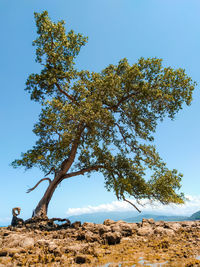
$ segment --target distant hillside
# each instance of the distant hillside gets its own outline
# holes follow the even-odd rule
[[[86,214],[70,216],[68,219],[72,222],[77,221],[81,221],[81,223],[85,222],[102,223],[103,223],[104,220],[109,219],[116,221],[120,220],[124,220],[128,217],[138,216],[136,215],[139,213],[132,211],[128,211],[124,212],[102,212]]]
[[[194,213],[189,217],[190,219],[191,220],[200,220],[200,211],[198,211]]]
[[[170,216],[162,215],[146,214],[142,214],[144,215],[139,215],[135,217],[127,218],[124,220],[127,222],[141,222],[143,218],[148,219],[152,218],[156,221],[181,221],[188,220],[188,217],[184,216]]]
[[[89,214],[85,214],[73,216],[70,216],[69,219],[72,222],[77,221],[81,221],[81,223],[85,222],[102,223],[103,223],[103,221],[107,219],[111,219],[115,221],[122,220],[128,222],[141,222],[143,218],[147,219],[152,218],[156,221],[161,221],[159,220],[168,221],[181,221],[188,220],[192,219],[190,217],[182,216],[169,216],[157,214],[146,214],[144,213],[140,215],[139,216],[137,212],[133,212],[128,211],[124,212],[102,212]]]

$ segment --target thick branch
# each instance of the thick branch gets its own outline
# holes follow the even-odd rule
[[[61,166],[61,170],[63,174],[64,176],[65,174],[69,169],[74,161],[75,157],[78,147],[81,135],[85,128],[85,126],[81,125],[76,138],[75,139],[72,145],[72,146],[69,157],[62,162]]]
[[[42,181],[47,180],[49,181],[49,184],[52,182],[50,178],[46,177],[48,178],[44,178],[39,181],[33,188],[28,189],[26,193],[29,193],[35,189]]]
[[[80,171],[73,172],[65,175],[61,178],[64,179],[69,178],[74,176],[83,175],[87,172],[90,172],[95,170],[97,171],[101,168],[105,168],[105,167],[101,165],[96,165],[98,166],[93,166],[79,170]]]

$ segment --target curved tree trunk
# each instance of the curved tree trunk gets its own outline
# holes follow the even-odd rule
[[[49,203],[55,190],[60,182],[62,181],[61,176],[62,175],[57,175],[52,182],[51,181],[44,195],[41,200],[40,200],[33,213],[32,217],[47,217],[47,212]]]
[[[72,145],[69,157],[63,161],[61,165],[60,170],[56,175],[55,173],[55,177],[53,181],[51,181],[44,195],[38,204],[34,212],[32,217],[36,216],[37,217],[46,217],[47,215],[48,206],[54,192],[59,183],[65,178],[67,178],[75,175],[72,174],[67,177],[67,175],[66,174],[72,165],[74,161],[76,154],[81,135],[84,130],[84,128],[87,127],[82,125],[82,123],[78,128],[78,132],[76,137]]]

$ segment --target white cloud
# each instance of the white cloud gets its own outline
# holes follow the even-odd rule
[[[129,199],[129,200],[137,206],[143,212],[157,213],[169,215],[186,215],[188,216],[195,212],[200,210],[200,196],[196,196],[186,195],[186,196],[188,200],[182,205],[177,205],[173,204],[167,205],[163,205],[157,202],[154,202],[150,203],[149,201],[143,200],[140,202],[145,206],[141,206],[137,204],[135,200]],[[121,211],[136,211],[131,205],[126,202],[122,201],[113,201],[113,202],[96,206],[90,206],[79,208],[69,208],[67,211],[67,216],[78,215],[88,213],[102,212]]]

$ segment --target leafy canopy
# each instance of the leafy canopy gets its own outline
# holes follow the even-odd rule
[[[64,21],[52,22],[46,11],[42,13],[35,13],[38,37],[33,43],[36,48],[36,61],[41,64],[42,69],[39,74],[31,74],[26,83],[26,90],[31,94],[31,100],[40,102],[42,106],[41,113],[33,131],[39,137],[33,148],[22,154],[22,158],[12,163],[14,167],[23,166],[27,169],[37,166],[45,172],[53,167],[59,171],[64,160],[68,158],[74,142],[78,140],[78,146],[75,159],[71,169],[78,171],[93,166],[97,166],[96,170],[100,171],[104,174],[106,189],[114,191],[118,199],[123,199],[126,194],[134,197],[138,200],[142,198],[154,199],[166,204],[170,202],[179,203],[184,202],[184,195],[176,193],[179,188],[182,175],[175,170],[169,170],[152,144],[154,134],[158,122],[163,120],[167,116],[172,119],[185,103],[189,105],[192,99],[192,94],[195,84],[190,77],[188,77],[183,69],[174,69],[162,66],[162,60],[157,58],[140,58],[137,63],[130,65],[125,57],[116,65],[110,65],[98,73],[76,69],[74,61],[80,50],[87,42],[87,38],[73,31],[65,32]],[[146,169],[150,169],[151,177],[145,179]]]

